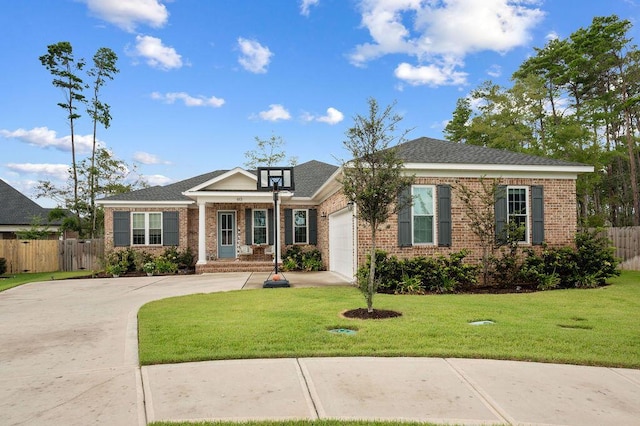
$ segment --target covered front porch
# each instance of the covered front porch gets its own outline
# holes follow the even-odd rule
[[[281,259],[282,240],[281,235],[282,219],[280,204],[274,202],[275,197],[272,192],[256,190],[256,176],[241,169],[235,169],[182,193],[195,201],[197,208],[197,217],[194,209],[191,213],[193,220],[189,222],[197,225],[196,273],[219,272],[268,272],[274,268],[274,258]],[[290,200],[293,195],[291,191],[283,191],[278,194],[279,201]],[[188,230],[191,235],[196,233],[195,227]]]

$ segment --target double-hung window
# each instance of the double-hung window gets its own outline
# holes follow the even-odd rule
[[[163,226],[162,216],[162,212],[134,212],[132,215],[132,245],[162,245]]]
[[[414,185],[412,189],[413,202],[412,206],[413,244],[432,244],[435,242],[434,227],[434,219],[435,205],[434,201],[435,187],[424,185]]]
[[[528,227],[529,217],[528,187],[510,186],[507,189],[507,223],[513,223],[524,230],[524,234],[520,240],[522,242],[528,242],[529,231]]]
[[[267,244],[267,233],[268,227],[267,210],[265,209],[253,210],[253,244],[259,245],[262,244]]]
[[[293,244],[308,244],[309,238],[308,215],[308,210],[301,210],[293,209]]]

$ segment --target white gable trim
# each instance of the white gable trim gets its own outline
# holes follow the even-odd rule
[[[189,193],[203,190],[203,189],[219,183],[236,175],[242,175],[256,182],[256,188],[257,186],[257,177],[251,173],[239,167],[238,167],[226,172],[221,175],[209,180],[194,187],[186,191],[186,193]]]

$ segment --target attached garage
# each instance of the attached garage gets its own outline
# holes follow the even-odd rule
[[[354,249],[354,228],[352,211],[348,208],[339,211],[329,216],[329,269],[352,280],[355,274]]]

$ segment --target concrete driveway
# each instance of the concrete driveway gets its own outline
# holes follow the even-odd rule
[[[0,293],[0,425],[129,425],[146,424],[137,351],[137,313],[140,307],[150,301],[180,295],[241,289],[250,277],[251,273],[227,273],[229,274],[52,281],[25,285]]]

